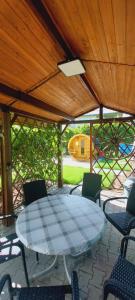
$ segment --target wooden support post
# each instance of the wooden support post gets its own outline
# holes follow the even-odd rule
[[[90,126],[90,171],[92,174],[93,168],[93,161],[92,148],[92,129],[93,125],[91,123]]]
[[[2,177],[3,205],[3,214],[9,214],[13,212],[13,203],[12,184],[12,165],[11,146],[11,140],[10,121],[10,113],[8,112],[2,112],[2,136],[3,134],[2,143]],[[8,222],[7,221],[5,225],[9,225],[14,221],[9,219]]]
[[[100,105],[100,113],[99,111],[100,117],[100,121],[102,124],[103,118],[103,107],[104,106]]]
[[[58,136],[58,188],[62,188],[63,186],[63,168],[62,153],[62,125],[60,124],[58,124],[59,133]]]

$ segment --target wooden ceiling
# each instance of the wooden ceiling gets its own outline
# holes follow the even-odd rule
[[[129,0],[50,0],[0,0],[0,7],[0,79],[1,83],[0,106],[7,105],[11,111],[16,111],[42,118],[48,121],[60,122],[67,120],[71,120],[80,115],[102,106],[129,113],[135,115],[135,28],[134,24],[135,16],[135,0]],[[72,59],[77,57],[81,59],[86,69],[86,73],[80,76],[66,77],[58,70],[57,64],[67,59]]]

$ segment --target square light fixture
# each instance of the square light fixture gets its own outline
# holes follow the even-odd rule
[[[65,74],[63,75],[70,76],[79,75],[85,73],[85,69],[80,60],[78,59],[73,59],[75,60],[66,61],[58,64],[58,68]]]

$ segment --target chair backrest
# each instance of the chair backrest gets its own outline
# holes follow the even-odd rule
[[[126,210],[130,213],[134,215],[135,215],[135,184],[134,182],[130,191],[127,203]]]
[[[99,191],[101,189],[102,175],[97,174],[93,173],[84,173],[83,181],[82,192],[82,196],[90,196],[94,197],[98,190]]]
[[[36,200],[41,198],[47,196],[47,191],[45,183],[45,180],[36,180],[34,181],[28,182],[23,185],[24,199],[24,205],[27,205],[31,203]]]

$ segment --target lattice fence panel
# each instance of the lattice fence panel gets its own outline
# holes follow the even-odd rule
[[[99,173],[103,175],[103,187],[110,188],[114,188],[118,189],[123,188],[123,184],[127,177],[131,176],[135,176],[135,120],[127,122],[114,122],[98,124],[93,125],[92,136],[93,134],[93,140],[95,145],[93,153],[93,170],[95,173]]]
[[[11,130],[12,156],[12,172],[13,192],[13,196],[14,206],[17,207],[21,203],[22,199],[22,186],[24,182],[29,181],[36,179],[45,179],[48,186],[56,184],[58,176],[58,136],[59,132],[56,124],[47,124],[43,122],[18,116],[12,120],[14,120]]]

